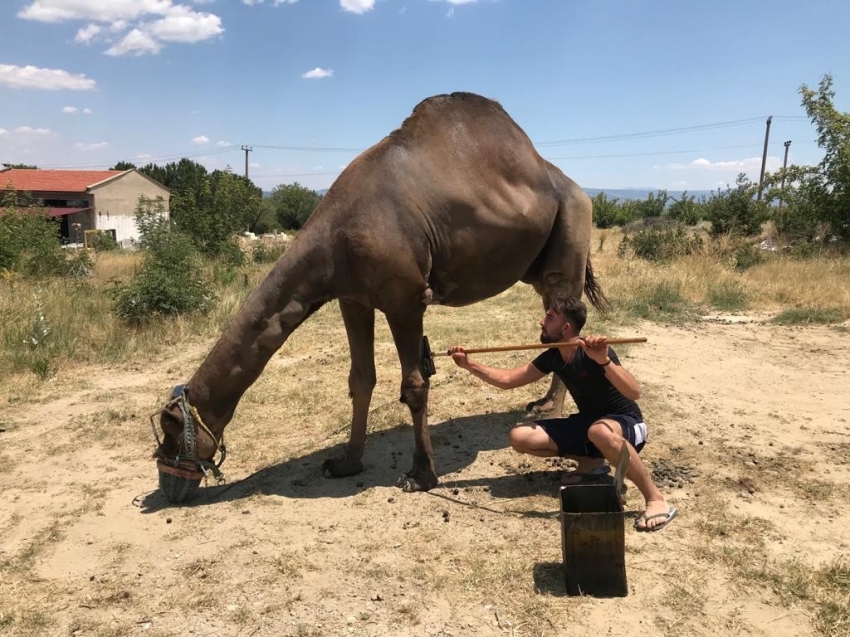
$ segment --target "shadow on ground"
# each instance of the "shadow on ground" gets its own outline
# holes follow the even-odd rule
[[[326,446],[311,453],[266,467],[241,480],[225,485],[201,488],[185,506],[192,507],[237,500],[257,494],[274,495],[290,498],[337,498],[350,497],[370,488],[395,485],[399,477],[411,468],[413,453],[412,428],[409,424],[400,424],[393,428],[368,434],[364,459],[364,471],[359,475],[338,479],[325,478],[322,472],[322,462],[341,453],[340,445]],[[559,471],[522,471],[520,455],[513,467],[492,466],[493,478],[480,478],[465,480],[454,475],[476,462],[478,452],[505,448],[510,427],[525,419],[525,412],[516,410],[455,418],[429,426],[438,474],[443,477],[438,488],[431,493],[477,486],[487,487],[494,498],[519,498],[538,494],[557,495]],[[173,506],[156,490],[140,498],[139,505],[143,513],[151,513]]]

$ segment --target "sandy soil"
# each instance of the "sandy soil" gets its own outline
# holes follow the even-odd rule
[[[659,533],[636,533],[630,525],[643,503],[633,486],[628,491],[626,551],[630,596],[616,599],[566,597],[562,575],[557,493],[560,463],[517,456],[505,447],[508,428],[523,417],[522,406],[543,388],[501,393],[451,371],[443,358],[431,395],[431,423],[441,485],[429,494],[405,494],[393,486],[398,474],[410,467],[412,430],[399,422],[370,433],[363,475],[338,481],[321,478],[320,463],[345,440],[345,433],[320,434],[321,407],[312,407],[315,417],[292,422],[254,422],[245,412],[231,433],[227,486],[202,489],[189,507],[169,507],[157,492],[148,415],[180,376],[193,369],[212,343],[196,343],[164,365],[81,368],[38,387],[1,390],[0,412],[0,633],[8,635],[579,635],[817,635],[817,608],[789,598],[757,575],[797,560],[810,570],[849,554],[850,512],[843,499],[850,481],[850,432],[848,402],[850,343],[847,331],[826,327],[785,328],[762,323],[759,316],[721,317],[684,326],[636,325],[650,342],[627,350],[623,361],[644,385],[643,405],[652,436],[643,456],[680,516]],[[266,373],[278,389],[306,382],[293,371],[300,359],[284,349]],[[269,384],[251,402],[255,421],[259,405],[276,401]],[[334,364],[325,370],[343,388],[348,369]]]

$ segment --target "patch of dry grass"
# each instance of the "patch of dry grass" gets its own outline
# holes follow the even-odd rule
[[[850,316],[850,287],[846,283],[850,278],[850,256],[821,256],[808,259],[801,259],[786,255],[766,254],[764,261],[743,271],[736,270],[723,253],[728,249],[722,242],[707,243],[702,251],[665,263],[654,263],[634,258],[624,259],[617,256],[617,249],[623,233],[619,229],[595,230],[597,246],[601,240],[604,249],[593,251],[591,256],[609,297],[617,301],[620,310],[640,305],[644,297],[660,290],[676,290],[686,304],[694,306],[707,305],[722,310],[747,309],[774,313],[786,308],[830,309],[839,311],[845,321]]]

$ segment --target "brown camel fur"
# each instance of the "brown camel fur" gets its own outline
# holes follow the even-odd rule
[[[467,92],[435,96],[421,102],[400,128],[356,158],[340,175],[290,246],[258,288],[252,293],[191,379],[188,399],[212,434],[219,440],[241,397],[293,331],[324,303],[338,298],[352,355],[349,382],[353,405],[352,430],[342,456],[325,462],[325,473],[336,478],[361,472],[370,401],[376,381],[374,362],[374,311],[384,312],[394,339],[402,367],[401,400],[410,407],[414,428],[415,451],[412,468],[399,483],[406,490],[429,490],[439,483],[426,421],[428,380],[422,375],[420,355],[424,313],[430,303],[461,307],[493,296],[521,281],[531,284],[546,303],[555,293],[580,297],[583,289],[595,306],[606,302],[593,276],[588,254],[591,229],[591,201],[575,183],[537,153],[528,137],[497,102]],[[161,412],[160,425],[165,436],[157,455],[170,459],[183,452],[181,411],[172,405]],[[215,454],[215,441],[196,426],[198,458],[208,460]],[[564,393],[553,397],[559,412]]]

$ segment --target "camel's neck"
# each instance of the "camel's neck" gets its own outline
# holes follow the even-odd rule
[[[273,354],[279,349],[290,335],[309,315],[334,296],[332,289],[333,269],[326,242],[313,240],[316,233],[300,234],[257,289],[251,294],[189,382],[190,390],[189,399],[212,432],[219,437],[232,416],[238,402],[244,393],[256,380]]]

